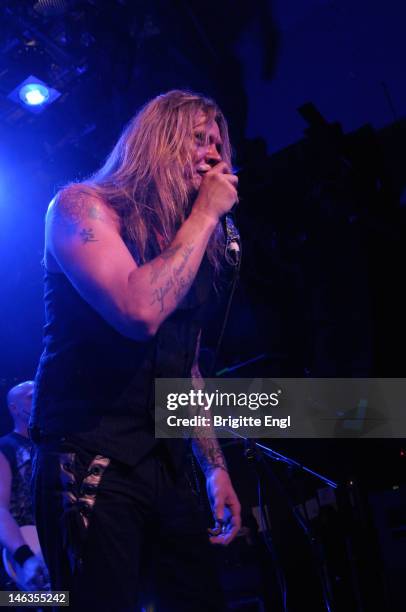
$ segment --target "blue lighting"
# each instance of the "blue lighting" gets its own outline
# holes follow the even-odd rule
[[[30,83],[32,84],[27,84],[22,87],[19,92],[19,96],[23,103],[29,106],[39,106],[47,102],[49,98],[49,91],[47,87],[39,83]]]
[[[21,106],[28,111],[35,114],[43,112],[48,106],[54,102],[61,96],[60,92],[52,88],[37,77],[33,75],[31,75],[17,86],[7,97],[11,101]]]

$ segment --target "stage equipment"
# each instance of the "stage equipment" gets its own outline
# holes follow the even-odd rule
[[[50,87],[40,79],[32,75],[31,75],[16,87],[7,97],[12,101],[18,104],[31,112],[36,113],[42,112],[45,108],[51,104],[60,97],[61,93],[55,89]]]

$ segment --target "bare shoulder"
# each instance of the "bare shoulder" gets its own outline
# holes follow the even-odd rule
[[[74,230],[79,226],[92,220],[97,220],[114,226],[119,230],[119,220],[116,212],[97,194],[91,188],[79,184],[75,184],[67,187],[60,191],[50,203],[47,213],[47,224],[55,225],[66,230]]]

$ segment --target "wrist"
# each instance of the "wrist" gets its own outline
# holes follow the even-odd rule
[[[196,221],[200,229],[203,227],[208,229],[211,233],[215,228],[220,220],[216,216],[211,214],[207,211],[203,205],[200,206],[197,199],[191,211],[189,218]]]
[[[24,544],[17,548],[15,552],[13,554],[13,559],[22,567],[28,558],[29,558],[36,555],[34,553],[28,545]]]
[[[192,442],[192,446],[194,454],[206,479],[208,478],[218,471],[224,472],[228,474],[228,470],[226,461],[217,439],[207,438],[194,438]]]
[[[226,473],[228,476],[228,470],[227,466],[222,464],[217,464],[219,465],[212,465],[207,467],[204,471],[204,472],[206,479],[210,478],[213,474],[218,473]]]

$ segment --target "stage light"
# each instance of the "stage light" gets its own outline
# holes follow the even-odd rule
[[[31,83],[21,88],[19,92],[19,96],[23,103],[32,106],[36,106],[44,104],[49,98],[49,92],[48,88],[38,83]]]
[[[42,112],[45,108],[55,101],[62,94],[36,77],[31,75],[16,87],[7,97],[14,102],[19,104],[28,110],[34,113]]]

